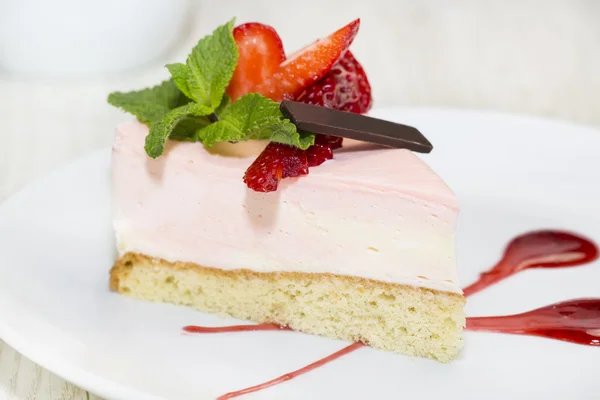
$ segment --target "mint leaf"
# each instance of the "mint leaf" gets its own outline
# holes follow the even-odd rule
[[[167,64],[166,67],[170,72],[172,77],[175,84],[183,94],[189,98],[192,98],[189,88],[188,83],[188,71],[186,65],[181,63],[176,63],[172,64]]]
[[[245,134],[245,140],[253,139],[260,140],[269,140],[298,147],[304,150],[314,143],[314,134],[306,133],[299,133],[294,124],[284,117],[280,110],[280,104],[257,93],[250,93],[240,98],[234,103],[224,108],[219,115],[219,119],[227,121]]]
[[[158,121],[151,125],[149,133],[146,138],[145,147],[146,153],[153,158],[159,157],[164,152],[164,148],[167,140],[178,124],[187,117],[200,117],[208,115],[212,113],[212,109],[205,106],[193,103],[192,103],[173,109],[166,114]]]
[[[186,116],[178,122],[169,136],[169,139],[181,141],[186,141],[195,142],[199,140],[198,135],[198,131],[207,126],[211,124],[210,120],[206,117],[202,117]]]
[[[305,149],[314,143],[314,135],[307,133],[299,133],[294,125],[289,120],[284,118],[279,109],[280,104],[257,93],[252,93],[239,98],[234,104],[226,104],[217,111],[218,121],[198,131],[198,139],[208,146],[212,146],[219,141],[241,141],[253,139],[258,140],[271,140]]]
[[[113,92],[108,97],[108,102],[112,105],[132,114],[136,116],[141,122],[149,124],[160,119],[169,111],[191,101],[184,96],[175,84],[173,80],[167,80],[156,86],[138,91],[134,91],[125,93],[121,92]]]
[[[231,99],[228,95],[224,94],[223,98],[220,105],[216,108],[215,112],[217,115],[221,114],[223,110],[231,104]]]
[[[217,142],[225,141],[230,142],[245,140],[246,134],[227,121],[222,120],[213,123],[201,129],[197,132],[198,138],[205,146],[212,147]]]
[[[303,150],[305,150],[314,144],[315,138],[315,134],[301,131],[297,131],[296,127],[290,121],[289,123],[276,125],[267,125],[261,128],[259,135],[264,138],[268,138],[272,141],[298,147]],[[293,128],[293,131],[290,127],[290,124]]]
[[[298,147],[304,150],[305,150],[309,147],[315,144],[315,134],[313,133],[302,131],[298,131],[299,138],[298,139]],[[275,141],[283,142],[281,141],[284,139],[279,139]]]
[[[188,56],[185,64],[171,64],[167,66],[178,88],[187,96],[199,104],[216,109],[221,103],[226,89],[233,75],[238,59],[238,50],[233,35],[234,19],[217,28],[212,34],[201,39]]]
[[[271,123],[274,119],[282,120],[283,116],[279,109],[279,103],[269,99],[257,93],[249,93],[240,98],[234,103],[224,107],[219,115],[219,119],[228,120],[239,129],[245,131],[253,129],[266,123]]]

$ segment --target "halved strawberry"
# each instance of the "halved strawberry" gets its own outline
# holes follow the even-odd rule
[[[331,69],[322,79],[303,90],[296,100],[300,102],[333,108],[338,110],[357,113],[366,113],[372,106],[371,88],[365,72],[362,66],[354,57],[349,50]]]
[[[234,100],[250,92],[254,92],[256,87],[264,81],[273,76],[278,70],[280,65],[286,58],[282,42],[275,29],[270,26],[258,23],[246,23],[235,28],[233,32],[234,38],[238,47],[239,55],[238,63],[227,90],[227,94]]]
[[[307,87],[324,77],[338,60],[345,54],[357,33],[360,25],[360,20],[356,19],[324,39],[318,41],[296,52],[280,65],[279,69],[272,77],[256,87],[255,91],[276,101],[287,99],[294,99]]]

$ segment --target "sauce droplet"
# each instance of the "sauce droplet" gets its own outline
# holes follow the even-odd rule
[[[592,346],[600,346],[600,299],[589,298],[591,299],[577,299],[556,303],[527,312],[513,315],[490,317],[475,317],[467,318],[466,329],[472,331],[484,331],[538,336]]]
[[[506,248],[503,257],[496,265],[486,272],[482,273],[477,281],[462,290],[465,296],[470,296],[508,277],[526,269],[535,268],[550,268],[578,266],[592,261],[598,258],[598,248],[594,243],[580,236],[566,232],[558,231],[545,230],[532,232],[519,236],[511,241]]]

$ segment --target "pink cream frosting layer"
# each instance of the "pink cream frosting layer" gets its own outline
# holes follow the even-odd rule
[[[242,181],[244,172],[265,145],[259,142],[222,144],[208,150],[198,143],[169,141],[164,155],[154,160],[146,155],[143,147],[148,128],[139,122],[125,122],[117,128],[112,158],[114,225],[119,253],[138,252],[172,261],[182,261],[229,270],[248,269],[260,272],[289,271],[346,275],[460,293],[455,257],[455,234],[458,206],[454,193],[426,164],[408,150],[384,149],[357,142],[345,141],[345,147],[336,153],[335,158],[311,169],[309,176],[283,180],[277,192],[259,193],[249,190]]]

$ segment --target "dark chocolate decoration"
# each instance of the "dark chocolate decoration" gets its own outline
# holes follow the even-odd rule
[[[284,100],[280,106],[281,112],[294,123],[299,130],[353,139],[377,144],[388,147],[403,148],[422,153],[428,153],[432,151],[433,147],[420,131],[413,127],[354,113],[340,111],[329,108],[292,101]]]

